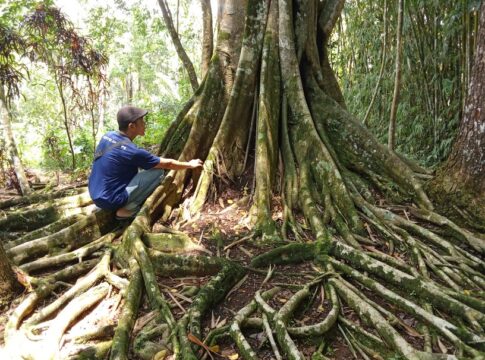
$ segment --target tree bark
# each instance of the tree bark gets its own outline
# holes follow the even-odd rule
[[[166,1],[167,0],[158,0],[159,4],[162,11],[163,18],[173,42],[176,49],[177,53],[185,68],[188,74],[191,85],[194,92],[198,89],[199,86],[196,73],[193,64],[187,54],[181,42],[177,32],[174,26],[170,10]]]
[[[484,106],[485,96],[485,6],[482,4],[480,9],[476,51],[464,111],[457,137],[447,160],[438,172],[437,178],[432,182],[431,186],[439,202],[449,208],[450,204],[459,202],[459,206],[463,206],[469,209],[471,214],[475,215],[485,223],[485,110]]]
[[[447,173],[460,179],[462,184],[478,194],[485,195],[485,111],[484,107],[485,95],[485,7],[482,3],[480,14],[479,30],[477,36],[478,41],[473,65],[464,115],[461,122],[459,131],[451,153],[444,167]]]
[[[202,49],[201,72],[201,78],[204,78],[208,70],[213,51],[213,40],[212,17],[212,13],[210,0],[200,0],[201,2],[203,21]]]
[[[17,280],[9,262],[5,252],[2,245],[0,245],[0,308],[7,304],[8,301],[12,299],[17,292],[21,289],[21,285]]]
[[[22,195],[28,195],[31,191],[25,171],[18,153],[13,134],[11,127],[10,118],[4,91],[3,86],[0,86],[0,115],[4,131],[5,143],[7,152],[10,160],[14,169],[20,188]]]
[[[61,76],[56,75],[55,78],[56,84],[61,100],[62,107],[63,113],[64,126],[66,131],[70,152],[71,154],[72,168],[73,172],[76,168],[76,160],[71,132],[69,124],[68,112],[66,100],[64,92],[63,80]]]

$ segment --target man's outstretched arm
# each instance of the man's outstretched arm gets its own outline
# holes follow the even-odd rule
[[[160,158],[160,163],[153,167],[155,169],[167,169],[172,170],[193,169],[200,168],[204,165],[203,164],[202,160],[198,159],[194,159],[189,161],[190,162],[182,162],[174,159]]]

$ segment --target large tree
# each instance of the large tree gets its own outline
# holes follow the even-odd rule
[[[45,226],[7,244],[8,255],[27,273],[84,259],[88,259],[33,282],[39,287],[14,311],[5,330],[6,348],[16,351],[19,340],[30,344],[20,349],[35,352],[42,346],[44,358],[54,358],[66,329],[84,309],[92,307],[108,293],[107,282],[120,289],[125,301],[112,342],[96,350],[111,349],[110,359],[126,359],[132,330],[140,302],[142,284],[156,316],[137,337],[132,351],[143,358],[162,357],[172,352],[177,359],[195,359],[204,333],[201,319],[247,273],[276,264],[314,262],[314,279],[295,287],[290,299],[278,310],[269,300],[279,289],[255,293],[255,300],[243,307],[228,324],[210,338],[230,335],[244,359],[259,358],[243,333],[246,326],[268,329],[267,333],[277,358],[302,359],[300,338],[318,338],[338,328],[356,351],[368,357],[419,359],[440,359],[447,346],[459,357],[483,357],[484,302],[478,294],[485,288],[483,265],[484,239],[433,211],[433,206],[419,180],[425,171],[402,159],[385,147],[349,113],[329,61],[328,42],[345,1],[227,0],[220,2],[217,39],[210,65],[202,84],[169,129],[160,146],[160,155],[186,160],[198,157],[206,160],[202,174],[186,171],[170,172],[114,246],[108,244],[121,233],[113,229],[111,214],[91,212],[84,195],[55,200],[34,210],[11,213],[0,225],[10,229]],[[182,218],[199,213],[213,192],[219,194],[249,174],[255,178],[250,215],[253,239],[261,238],[273,248],[252,259],[248,267],[221,257],[170,255],[166,250],[197,249],[184,233],[167,228],[155,234],[150,232],[157,219],[167,219],[186,193],[193,194]],[[200,288],[182,317],[176,317],[157,283],[157,276],[173,277],[190,275],[213,277]],[[330,310],[320,322],[302,326],[290,322],[300,305],[323,283]],[[29,317],[31,311],[67,278],[79,275],[92,267],[96,268],[50,304]],[[113,247],[115,260],[129,271],[129,282],[110,272]],[[281,192],[282,221],[273,220],[274,190]],[[64,248],[63,254],[36,259],[53,246]],[[43,341],[31,342],[29,333],[42,329]],[[153,337],[162,337],[166,347],[152,343]],[[423,340],[409,342],[409,335]],[[250,317],[258,309],[258,318]],[[414,330],[409,324],[420,324]],[[314,358],[322,358],[316,350]]]
[[[485,216],[485,111],[483,107],[485,99],[485,7],[482,3],[479,13],[479,18],[476,50],[465,107],[458,134],[448,159],[438,172],[438,176],[432,183],[431,189],[441,206],[447,211],[459,217],[465,217],[470,225],[485,230],[485,224],[483,220]],[[457,210],[457,206],[463,209]]]

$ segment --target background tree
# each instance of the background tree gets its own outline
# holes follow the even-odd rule
[[[387,4],[387,0],[383,3],[383,30],[382,53],[382,59],[379,74],[375,88],[367,110],[364,117],[363,122],[366,126],[369,116],[370,112],[374,103],[381,85],[381,81],[383,77],[386,64],[387,56],[387,39],[388,27]]]
[[[22,75],[19,70],[20,66],[15,60],[14,53],[17,52],[23,43],[22,39],[14,32],[6,26],[2,17],[0,17],[0,115],[2,118],[2,124],[7,151],[11,160],[23,195],[26,195],[31,191],[26,177],[25,172],[19,157],[10,126],[10,121],[7,109],[8,99],[18,94],[18,83]],[[21,287],[16,278],[3,248],[3,244],[0,244],[0,307],[4,308],[15,295]]]
[[[447,158],[462,117],[470,66],[476,41],[477,12],[480,1],[454,1],[426,2],[411,0],[404,3],[401,93],[396,128],[396,150],[427,166],[436,166]],[[335,70],[350,112],[364,119],[379,77],[382,60],[382,43],[376,39],[382,39],[384,0],[372,2],[355,1],[347,2],[330,43],[330,60]],[[384,143],[388,143],[388,127],[394,83],[392,75],[395,62],[395,46],[390,46],[388,52],[387,60],[375,103],[368,116],[368,128]],[[388,40],[397,32],[397,7],[387,2]]]
[[[103,55],[94,50],[86,39],[78,35],[75,31],[72,24],[57,8],[39,3],[33,13],[27,15],[24,24],[24,29],[35,42],[31,43],[32,52],[35,56],[35,60],[44,62],[52,75],[61,100],[63,121],[69,145],[72,162],[72,170],[76,170],[76,159],[71,129],[73,121],[68,102],[83,96],[78,87],[76,77],[87,76],[95,78],[98,83],[102,82],[104,78],[102,74],[106,60]],[[93,107],[98,105],[97,100],[88,92],[88,100],[94,101]]]
[[[396,39],[395,75],[393,96],[392,101],[390,116],[388,136],[388,146],[391,151],[394,151],[395,146],[396,120],[397,112],[399,104],[399,97],[401,85],[402,49],[402,40],[404,8],[404,0],[398,0],[398,19]]]
[[[8,152],[23,195],[27,195],[30,191],[30,189],[14,140],[11,129],[9,116],[7,108],[9,100],[18,94],[18,84],[22,77],[21,70],[22,68],[15,57],[24,43],[22,38],[9,27],[4,16],[0,16],[0,113],[7,152]],[[7,257],[3,248],[3,244],[0,244],[0,307],[4,308],[15,295],[21,287],[12,270],[10,262]]]
[[[55,170],[57,174],[66,170],[76,179],[88,170],[91,164],[93,149],[96,145],[95,134],[116,128],[115,114],[118,108],[127,102],[128,96],[127,89],[130,88],[132,104],[151,109],[148,125],[148,136],[141,140],[144,146],[155,146],[170,122],[193,92],[187,75],[181,68],[157,4],[138,1],[127,3],[110,0],[102,6],[91,0],[87,0],[79,9],[74,2],[67,6],[60,2],[64,12],[73,16],[77,34],[82,34],[89,38],[92,48],[110,58],[110,63],[105,66],[106,84],[97,89],[95,76],[89,77],[93,85],[90,91],[87,76],[74,76],[78,96],[71,97],[71,89],[65,89],[72,141],[76,160],[76,172],[72,174],[72,154],[65,128],[62,102],[53,77],[46,66],[40,62],[29,62],[26,57],[22,60],[29,72],[29,78],[20,82],[20,91],[22,95],[11,102],[11,110],[13,132],[18,148],[27,166],[41,176],[42,180],[50,177],[45,173]],[[200,64],[202,32],[202,25],[197,20],[200,16],[200,3],[182,2],[180,6],[179,35],[187,52],[196,64]],[[5,5],[4,16],[9,18],[14,4],[19,4],[14,20],[18,24],[27,13],[34,11],[37,3],[10,0]],[[99,93],[96,104],[90,104],[89,93]],[[52,156],[52,144],[56,144],[54,148],[56,156]],[[43,1],[47,7],[53,2]],[[175,6],[173,0],[169,6]],[[163,113],[156,110],[163,109]]]
[[[30,193],[30,188],[26,174],[16,146],[11,127],[9,106],[13,98],[19,94],[19,84],[23,76],[22,72],[24,71],[23,65],[18,62],[18,58],[21,53],[21,48],[26,45],[24,39],[9,26],[6,22],[5,15],[0,18],[0,85],[0,116],[4,135],[6,152],[14,170],[19,186],[21,194],[26,195]]]
[[[179,38],[178,31],[174,26],[172,16],[168,4],[166,0],[158,0],[161,9],[164,21],[167,28],[177,51],[177,53],[185,68],[189,76],[193,91],[195,92],[199,86],[197,76],[194,67],[183,46]]]

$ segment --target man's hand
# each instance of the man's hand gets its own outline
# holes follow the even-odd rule
[[[199,159],[194,159],[187,162],[183,162],[173,159],[160,158],[160,163],[153,168],[175,170],[191,169],[195,169],[202,168],[203,164],[203,161]]]
[[[198,168],[202,168],[203,166],[203,161],[199,159],[193,159],[188,162],[190,168],[194,169]]]

